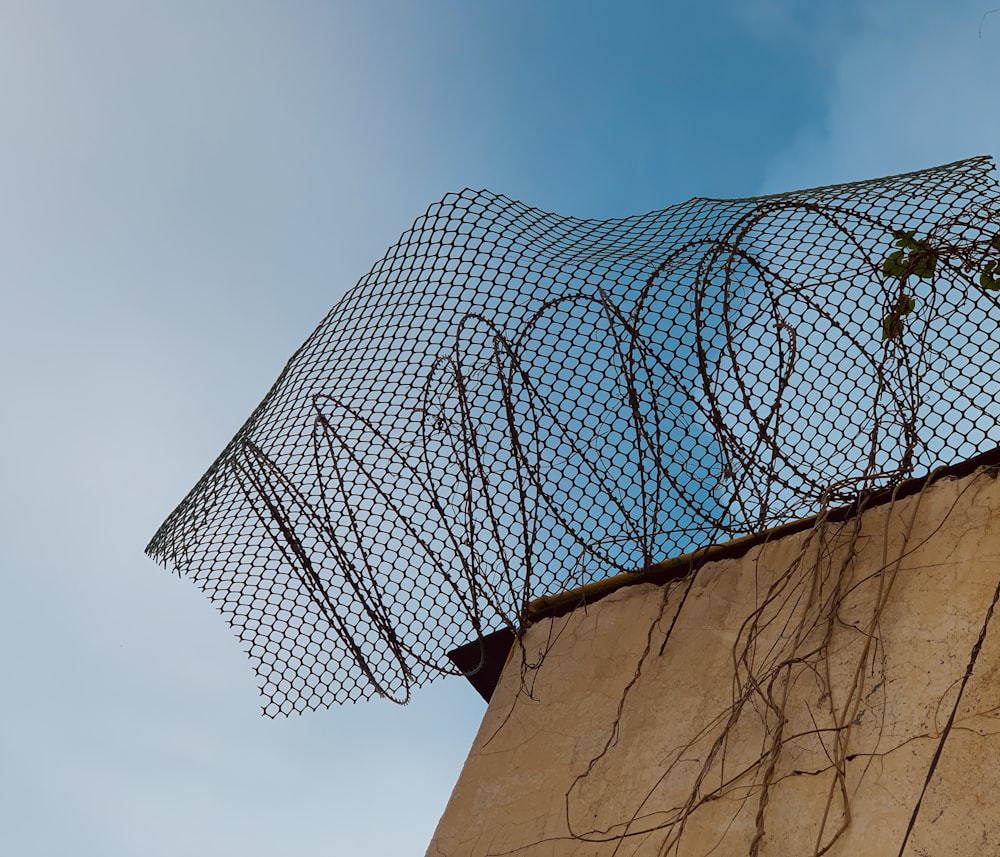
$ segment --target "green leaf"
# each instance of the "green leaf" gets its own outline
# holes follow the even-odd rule
[[[906,295],[902,295],[897,303],[895,314],[899,316],[903,316],[909,314],[914,311],[916,305],[915,300],[912,296]]]
[[[886,341],[898,339],[902,337],[904,330],[904,325],[900,317],[895,313],[891,313],[883,319],[882,326],[882,340]]]
[[[906,275],[907,271],[907,267],[904,261],[904,251],[898,250],[890,254],[883,263],[882,270],[885,275],[891,277],[901,277]]]
[[[989,272],[984,271],[984,272],[980,274],[979,283],[982,289],[993,291],[1000,291],[1000,281],[996,280]]]
[[[926,251],[914,255],[911,260],[912,273],[921,278],[928,279],[933,277],[935,273],[937,262],[937,254],[933,251]]]
[[[939,256],[929,241],[916,238],[913,232],[898,231],[893,233],[896,238],[895,247],[902,248],[889,254],[883,263],[882,270],[886,276],[899,278],[904,280],[911,275],[926,279],[934,278]]]
[[[994,249],[1000,251],[1000,233],[992,238],[990,242],[990,246]]]

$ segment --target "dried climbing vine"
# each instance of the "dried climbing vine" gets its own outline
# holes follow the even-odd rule
[[[955,489],[948,508],[920,518],[930,478],[903,503],[893,494],[870,506],[871,496],[861,496],[848,515],[820,512],[805,531],[756,545],[751,561],[728,567],[729,574],[761,571],[758,597],[739,602],[751,604],[731,647],[731,698],[699,720],[684,721],[694,732],[666,756],[654,755],[656,724],[648,715],[658,696],[663,720],[672,721],[677,690],[670,667],[655,662],[672,654],[678,621],[702,569],[693,557],[691,572],[672,586],[663,587],[659,611],[648,627],[646,640],[593,756],[579,764],[563,800],[566,834],[488,853],[492,856],[524,854],[570,841],[604,847],[586,854],[699,855],[688,840],[704,841],[706,827],[720,832],[723,854],[761,855],[775,824],[769,811],[776,788],[795,776],[823,777],[829,786],[825,800],[797,800],[798,824],[815,838],[793,853],[815,857],[831,852],[851,825],[853,796],[883,751],[891,672],[882,625],[901,571],[920,573],[920,555],[944,527],[956,525],[955,511],[982,479],[996,480],[997,467]],[[903,854],[982,649],[1000,594],[999,580],[963,668],[942,703],[948,712],[925,770],[924,781],[911,806],[909,824],[899,837],[899,855]],[[561,620],[543,620],[545,639],[522,652],[521,692],[514,697],[515,708],[533,694],[549,653],[574,621],[573,615]],[[608,793],[636,794],[631,810],[607,810]],[[715,675],[700,682],[702,692],[725,685],[725,676]],[[634,708],[647,715],[642,728],[626,723]],[[747,835],[725,838],[733,825],[742,825]],[[793,555],[777,566],[785,543]],[[651,756],[637,756],[637,741]],[[788,759],[803,758],[804,749],[812,765]],[[639,730],[628,742],[621,736]]]

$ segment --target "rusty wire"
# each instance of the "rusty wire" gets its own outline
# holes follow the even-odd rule
[[[462,191],[434,205],[333,309],[293,357],[259,406],[204,476],[156,533],[146,552],[196,582],[232,625],[254,662],[269,716],[378,695],[406,703],[413,688],[454,669],[446,652],[501,626],[517,629],[531,599],[656,562],[710,543],[762,530],[999,444],[1000,202],[988,157],[890,178],[744,200],[697,199],[645,215],[602,221],[556,216],[488,192]]]

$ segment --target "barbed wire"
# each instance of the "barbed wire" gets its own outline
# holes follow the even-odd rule
[[[146,552],[196,582],[233,626],[256,666],[269,716],[379,695],[405,703],[414,687],[456,670],[446,653],[501,627],[517,630],[531,600],[618,573],[641,572],[654,563],[722,539],[755,533],[1000,444],[1000,366],[993,343],[1000,337],[1000,201],[988,157],[884,179],[745,200],[697,199],[645,215],[605,221],[561,217],[485,191],[462,191],[431,207],[329,314],[292,358],[268,394],[208,471],[157,532]]]

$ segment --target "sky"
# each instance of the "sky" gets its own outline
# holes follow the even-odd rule
[[[697,2],[470,0],[327,2],[239,0],[0,0],[0,380],[5,398],[0,428],[0,576],[0,852],[21,855],[185,855],[305,853],[392,855],[423,854],[482,717],[485,705],[461,678],[423,687],[405,708],[381,700],[274,721],[261,716],[254,674],[235,637],[200,592],[142,555],[147,540],[245,420],[290,356],[332,305],[433,201],[464,187],[486,188],[560,214],[604,218],[659,209],[694,196],[738,197],[898,173],[1000,150],[1000,15],[971,0],[701,0]]]

